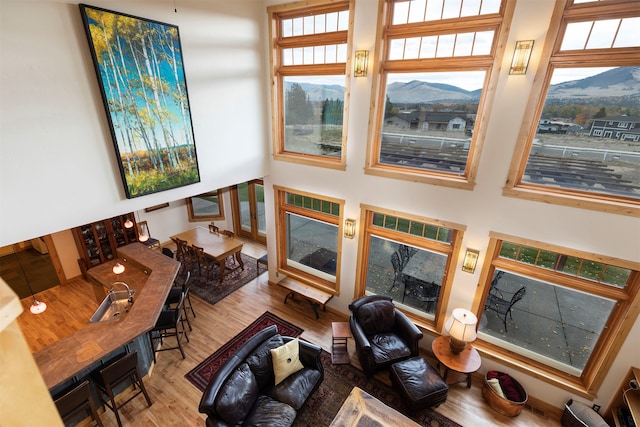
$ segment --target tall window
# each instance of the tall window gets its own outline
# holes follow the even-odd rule
[[[582,207],[637,215],[640,210],[640,86],[640,40],[637,29],[640,24],[640,11],[637,1],[612,1],[586,2],[569,3],[558,26],[545,43],[555,48],[549,50],[548,66],[538,71],[545,83],[543,94],[533,94],[536,99],[528,104],[538,107],[530,112],[534,119],[523,124],[529,139],[523,142],[522,157],[515,156],[505,194],[534,198],[542,192],[548,196],[544,199],[564,204],[578,204]]]
[[[364,252],[362,259],[366,260],[366,266],[361,272],[359,295],[371,294],[392,296],[395,304],[410,314],[423,320],[425,324],[431,323],[433,328],[445,309],[449,293],[447,289],[453,277],[452,268],[453,262],[452,255],[457,252],[462,238],[462,226],[390,212],[379,208],[365,207]]]
[[[278,252],[278,269],[288,275],[310,284],[331,292],[339,292],[340,250],[342,231],[342,211],[343,201],[303,192],[296,191],[274,186],[277,198],[278,218],[277,240]]]
[[[367,173],[465,188],[473,188],[487,113],[493,94],[487,90],[489,83],[497,78],[494,68],[497,59],[503,56],[498,42],[506,36],[503,23],[512,16],[514,4],[512,0],[461,1],[457,0],[430,1],[424,0],[383,0],[386,4],[384,22],[381,32],[379,53],[381,74],[377,91],[373,122],[372,147],[367,163]]]
[[[346,76],[350,45],[350,29],[352,25],[352,0],[333,2],[311,1],[268,7],[271,25],[272,51],[271,61],[273,86],[272,92],[274,155],[277,159],[304,163],[340,169],[345,167],[344,143],[346,139],[346,127],[347,119],[344,106],[348,86]]]
[[[490,246],[491,267],[484,286],[479,311],[479,338],[509,359],[514,358],[535,369],[540,369],[558,378],[569,378],[578,388],[590,389],[599,373],[605,372],[609,350],[624,340],[623,332],[636,320],[629,315],[640,288],[640,267],[637,263],[608,258],[510,237],[493,234]]]

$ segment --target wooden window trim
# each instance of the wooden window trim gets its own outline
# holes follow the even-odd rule
[[[340,278],[342,246],[344,230],[344,200],[298,190],[282,186],[274,185],[274,191],[276,215],[276,244],[278,257],[276,265],[277,271],[282,274],[300,281],[311,286],[336,295],[340,295]],[[324,280],[317,276],[294,268],[287,265],[286,240],[287,229],[285,223],[288,212],[336,225],[338,229],[338,239],[337,243],[335,283]],[[335,216],[290,205],[286,201],[286,193],[291,193],[331,202],[340,205],[340,216]]]
[[[272,6],[267,8],[272,48],[270,58],[272,122],[272,153],[274,160],[282,161],[337,170],[346,170],[346,161],[350,90],[352,71],[352,47],[355,5],[353,0],[309,0]],[[342,134],[342,145],[340,158],[334,158],[327,156],[306,154],[286,151],[284,147],[284,90],[283,77],[301,75],[331,75],[344,74],[345,78],[344,108]],[[344,10],[346,6],[349,11],[348,31],[341,31],[283,38],[279,37],[280,31],[280,18],[293,18],[313,14],[334,12]],[[281,48],[290,47],[334,44],[339,43],[347,43],[347,63],[312,65],[282,66]]]
[[[559,51],[567,23],[579,20],[600,19],[604,16],[626,17],[637,16],[637,12],[633,13],[633,7],[638,5],[635,1],[623,0],[619,1],[586,3],[576,5],[557,2],[554,9],[539,63],[548,65],[538,69],[527,105],[514,154],[503,191],[504,196],[610,213],[636,217],[640,217],[640,201],[620,196],[608,195],[604,193],[589,193],[557,187],[550,187],[521,182],[537,129],[537,121],[543,110],[552,75],[555,68],[566,67],[576,68],[592,66],[637,66],[640,48],[615,48],[615,58],[612,58],[612,49],[598,49]]]
[[[468,190],[474,190],[480,158],[486,135],[486,130],[490,117],[491,106],[495,97],[499,71],[506,48],[508,32],[515,8],[515,0],[504,0],[499,13],[484,15],[477,17],[465,17],[432,22],[391,25],[392,13],[392,0],[380,0],[380,10],[383,16],[379,19],[377,32],[376,63],[380,64],[374,74],[373,99],[379,101],[384,99],[386,92],[386,73],[393,71],[431,72],[440,71],[468,71],[487,70],[481,98],[478,104],[477,119],[464,173],[459,175],[427,170],[388,165],[379,162],[380,143],[384,116],[384,102],[372,102],[370,113],[370,123],[367,147],[367,155],[365,161],[365,174]],[[482,31],[488,29],[495,29],[494,42],[489,56],[463,57],[394,61],[387,60],[389,47],[388,38],[403,35],[402,30],[406,30],[405,36],[436,34],[432,29],[437,29],[443,34],[454,32],[464,32],[457,27],[458,23],[466,30]],[[422,28],[425,32],[421,33],[417,30]],[[453,21],[457,25],[452,27]]]
[[[354,299],[365,295],[366,285],[367,260],[369,256],[369,237],[372,235],[387,238],[399,242],[430,250],[434,250],[447,255],[447,263],[445,267],[445,274],[442,285],[442,290],[435,313],[435,319],[431,320],[398,307],[406,315],[421,328],[436,334],[442,334],[444,326],[446,311],[449,302],[459,256],[462,249],[462,240],[466,229],[465,225],[406,213],[365,204],[360,204],[360,234],[356,275],[356,282],[354,292]],[[372,225],[373,213],[384,214],[417,221],[427,224],[448,228],[453,234],[450,245],[448,244],[382,228]]]
[[[199,222],[206,221],[223,220],[225,219],[223,201],[223,191],[219,190],[205,193],[196,196],[190,197],[186,199],[186,203],[188,215],[188,222]],[[208,195],[214,195],[218,197],[219,215],[204,215],[196,216],[193,209],[193,205],[192,198],[197,197],[205,196]]]
[[[474,342],[474,346],[486,357],[528,374],[583,397],[591,399],[595,397],[618,353],[640,313],[640,263],[576,250],[490,231],[490,240],[472,310],[480,319],[495,267],[508,267],[508,271],[516,272],[537,279],[549,281],[578,290],[589,292],[601,296],[619,300],[604,329],[602,335],[580,377],[573,376],[485,341],[479,338]],[[534,268],[498,257],[500,248],[499,242],[504,240],[528,246],[601,262],[634,270],[628,282],[629,286],[619,289],[604,285],[594,284],[587,284],[572,277],[553,272],[542,272],[540,268],[534,275]]]

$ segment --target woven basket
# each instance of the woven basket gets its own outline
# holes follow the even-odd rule
[[[485,377],[482,392],[484,398],[493,410],[505,416],[514,417],[520,414],[528,398],[528,395],[521,385],[512,377],[514,384],[524,398],[521,402],[517,402],[509,400],[498,395],[491,387],[487,381],[486,375]]]

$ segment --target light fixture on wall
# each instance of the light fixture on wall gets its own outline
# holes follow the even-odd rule
[[[446,323],[445,328],[448,332],[450,337],[450,348],[453,354],[457,354],[464,350],[466,344],[475,340],[476,338],[476,330],[477,318],[471,311],[461,308],[456,308],[453,311],[451,316]]]
[[[356,231],[356,220],[354,219],[346,219],[344,225],[344,236],[347,238],[352,239],[355,237]]]
[[[368,61],[369,50],[359,50],[355,52],[354,69],[354,77],[367,77]]]
[[[30,285],[30,283],[26,273],[21,262],[17,252],[14,252],[23,276],[24,276],[25,281],[33,299],[33,302],[30,308],[30,312],[33,314],[39,314],[45,311],[47,307],[46,303],[37,300],[33,291]]]
[[[462,271],[470,273],[474,273],[479,256],[479,251],[472,249],[467,249],[465,255],[462,266]]]
[[[534,43],[534,40],[525,40],[521,41],[517,41],[515,47],[514,53],[510,70],[508,74],[515,75],[522,75],[526,74],[527,69],[529,62],[530,57]]]

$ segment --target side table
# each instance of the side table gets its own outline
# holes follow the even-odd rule
[[[438,368],[442,364],[445,368],[443,378],[446,382],[449,371],[452,370],[466,375],[467,388],[471,388],[471,374],[479,369],[481,365],[481,358],[477,350],[468,344],[463,351],[458,354],[451,353],[448,336],[440,336],[433,341],[432,348],[434,354],[438,361]]]
[[[332,364],[349,364],[349,357],[347,344],[348,342],[348,338],[352,337],[349,322],[332,322],[332,355],[331,353]]]

